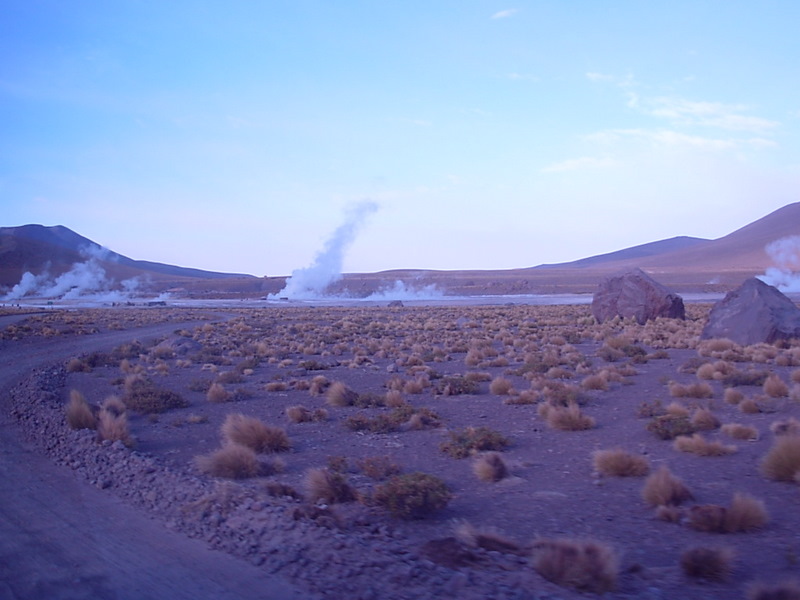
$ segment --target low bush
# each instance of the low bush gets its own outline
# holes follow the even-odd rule
[[[496,482],[501,480],[508,475],[508,468],[501,454],[497,452],[489,452],[479,457],[473,465],[473,471],[480,480],[488,482]]]
[[[721,425],[721,432],[726,435],[739,440],[753,441],[759,438],[759,431],[754,427],[746,425],[733,423]]]
[[[510,442],[503,434],[486,427],[469,427],[462,430],[448,432],[450,439],[440,443],[440,449],[453,458],[464,458],[476,452],[489,451],[500,451],[509,446]]]
[[[599,450],[593,453],[593,463],[595,470],[604,475],[622,477],[638,477],[647,475],[649,471],[649,463],[645,457],[640,455],[634,454],[621,449],[610,449],[608,450]]]
[[[179,394],[172,391],[158,388],[149,380],[141,378],[133,378],[127,387],[123,402],[130,410],[143,414],[157,414],[174,409],[185,408],[189,406],[188,401]]]
[[[677,416],[666,414],[654,418],[647,424],[646,429],[660,439],[665,440],[671,440],[682,435],[691,435],[695,431],[688,416]]]
[[[202,455],[195,458],[196,465],[200,471],[211,476],[232,479],[241,479],[259,476],[261,472],[261,466],[254,451],[247,447],[237,444],[228,444],[207,455]]]
[[[462,376],[447,376],[438,380],[434,389],[436,393],[447,396],[476,394],[479,389],[478,383],[472,380]]]
[[[317,468],[308,470],[305,479],[305,483],[307,491],[307,498],[312,502],[317,502],[322,501],[329,504],[350,502],[356,499],[356,495],[355,491],[348,481],[344,474],[321,468]]]
[[[701,434],[694,434],[690,436],[679,436],[675,438],[674,445],[675,449],[685,452],[707,457],[712,456],[722,456],[734,453],[738,449],[734,446],[726,445],[718,441],[712,441],[705,439]]]
[[[343,383],[343,382],[337,381],[330,385],[325,393],[326,402],[331,406],[340,407],[352,406],[358,398],[358,394]]]
[[[445,483],[434,475],[418,472],[393,476],[377,487],[372,497],[372,502],[388,511],[392,516],[405,519],[419,519],[446,507],[453,497]]]
[[[642,496],[645,501],[652,506],[671,505],[676,505],[693,498],[693,496],[682,480],[673,475],[667,466],[662,466],[657,470],[646,478],[642,492]]]
[[[690,577],[715,581],[725,580],[730,575],[733,556],[733,551],[729,548],[692,547],[682,553],[680,562],[683,572]]]
[[[795,481],[800,471],[800,436],[790,435],[777,437],[772,447],[764,457],[761,463],[761,470],[764,475],[770,479],[781,481]]]
[[[550,405],[546,411],[546,419],[549,426],[555,429],[566,431],[580,431],[590,429],[595,426],[595,419],[582,413],[580,407],[575,403],[571,403],[566,406],[554,406]]]
[[[361,471],[368,477],[375,480],[383,480],[393,475],[397,475],[402,471],[401,467],[397,464],[388,456],[377,456],[373,457],[367,457],[359,460],[358,465]]]
[[[616,586],[619,568],[619,562],[616,554],[610,546],[593,540],[547,539],[539,539],[533,542],[532,563],[535,570],[546,579],[564,587],[568,587],[581,591],[601,594],[613,590]]]
[[[228,402],[231,398],[230,394],[221,383],[215,382],[210,385],[206,395],[208,401],[214,403],[221,403]]]
[[[291,443],[284,429],[279,427],[268,425],[256,418],[237,413],[235,414],[228,414],[221,428],[222,437],[227,441],[247,447],[258,453],[280,452],[287,451],[291,448]]]

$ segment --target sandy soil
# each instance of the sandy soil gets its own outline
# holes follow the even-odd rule
[[[738,388],[761,408],[753,414],[723,400],[724,383],[699,379],[693,370],[720,357],[698,356],[697,337],[707,307],[691,307],[688,322],[592,324],[587,307],[500,307],[358,308],[296,308],[231,311],[228,319],[204,325],[180,323],[175,310],[166,324],[148,328],[150,342],[116,311],[92,311],[92,334],[63,333],[56,316],[19,322],[0,345],[3,381],[16,386],[3,412],[4,460],[4,480],[21,483],[3,488],[2,503],[25,525],[11,531],[2,553],[16,556],[18,565],[2,577],[19,597],[36,597],[37,585],[67,591],[63,597],[126,597],[136,572],[147,597],[162,597],[156,590],[187,587],[194,597],[219,597],[220,581],[240,584],[230,597],[248,597],[240,590],[277,586],[274,597],[291,597],[286,579],[307,595],[331,598],[580,598],[579,593],[545,580],[529,563],[530,544],[537,538],[592,538],[609,544],[619,556],[620,570],[613,598],[741,598],[752,581],[776,581],[797,574],[798,541],[797,485],[767,480],[758,467],[774,441],[770,423],[799,415],[800,405],[788,397],[767,398],[760,385]],[[125,367],[184,397],[191,405],[152,417],[129,414],[136,449],[97,441],[93,431],[71,431],[64,422],[64,406],[73,388],[98,404],[110,394],[125,395],[120,364],[98,365],[85,372],[66,372],[65,361],[101,347],[107,351],[136,337],[145,343]],[[385,456],[408,472],[421,471],[441,477],[455,496],[445,509],[419,521],[403,521],[359,502],[315,506],[303,500],[309,468],[337,465],[365,498],[380,484],[358,468],[361,459]],[[282,473],[236,482],[211,478],[198,471],[194,458],[219,448],[221,423],[235,411],[284,428],[293,442]],[[383,396],[392,378],[429,381],[420,393],[403,393],[406,403],[437,412],[442,426],[380,433],[356,432],[347,427],[348,417],[388,414],[388,407],[335,407],[297,384],[319,375],[345,383],[356,392]],[[679,451],[647,430],[640,406],[680,402],[689,412],[708,407],[721,423],[742,423],[758,429],[757,441],[736,441],[714,429],[702,434],[736,448],[729,456],[703,457]],[[620,447],[647,459],[652,470],[665,464],[688,485],[694,496],[678,524],[659,520],[642,498],[643,477],[602,477],[592,466],[593,451]],[[502,453],[511,475],[496,483],[480,482],[472,471],[476,457],[454,459],[439,449],[452,431],[484,425],[507,436],[512,444]],[[720,534],[693,530],[685,520],[690,505],[728,505],[736,491],[762,499],[772,519],[761,529],[744,533]],[[558,431],[547,425],[539,409],[549,384],[579,385],[584,377],[606,371],[608,390],[580,390],[581,408],[597,425],[585,431]],[[680,554],[691,546],[730,547],[735,553],[731,573],[721,582],[690,578],[680,568]],[[475,393],[460,396],[437,393],[444,378],[472,372],[506,377],[517,391],[528,390],[538,402],[516,405],[481,381]],[[791,374],[800,362],[792,348],[743,349],[730,363],[736,370],[774,372],[791,388]],[[518,551],[487,550],[453,538],[458,522],[497,532],[516,544]],[[622,339],[646,353],[646,360],[602,359],[604,340]],[[108,559],[130,544],[169,544],[176,564],[166,565],[144,546],[109,564]],[[297,405],[329,411],[326,422],[290,423],[284,409]],[[712,398],[673,398],[668,382],[710,384]],[[229,402],[209,402],[203,389],[217,380],[233,395]],[[167,527],[118,527],[143,510]],[[267,481],[290,485],[302,498],[274,497],[266,492]],[[38,451],[50,456],[48,463],[16,439],[8,414]],[[53,549],[54,570],[27,550],[31,546]],[[242,559],[223,562],[200,542],[187,535]],[[524,376],[543,362],[561,370]],[[69,577],[77,555],[86,556],[83,571]],[[469,349],[481,348],[479,364],[466,365]],[[61,367],[31,372],[49,358]],[[204,577],[185,577],[192,563]],[[31,490],[20,501],[16,489]]]

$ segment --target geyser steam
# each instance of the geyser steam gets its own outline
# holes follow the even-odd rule
[[[765,249],[775,265],[767,269],[765,274],[758,277],[764,282],[777,288],[782,292],[795,293],[800,293],[800,236],[788,236],[769,243]]]
[[[358,232],[368,217],[377,211],[379,207],[374,201],[362,201],[347,211],[345,221],[336,229],[309,266],[293,271],[284,288],[274,296],[295,299],[312,299],[321,297],[328,286],[341,278],[344,255],[347,250],[352,244]]]
[[[86,246],[79,251],[86,261],[72,264],[71,269],[53,280],[46,270],[37,276],[25,271],[21,279],[2,300],[19,300],[27,296],[72,300],[80,298],[109,302],[127,300],[139,285],[138,277],[121,282],[123,290],[113,290],[114,280],[108,279],[100,261],[115,260],[114,254],[106,248],[99,246]]]

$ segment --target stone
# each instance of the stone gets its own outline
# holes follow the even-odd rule
[[[759,343],[772,343],[778,340],[800,337],[800,309],[787,297],[776,288],[756,278],[749,278],[738,288],[730,292],[712,308],[705,326],[701,334],[701,339],[726,338],[740,345],[749,345]]]
[[[659,317],[685,319],[685,308],[681,297],[653,279],[639,268],[610,277],[603,281],[593,296],[592,313],[597,321],[601,323],[616,317],[628,318],[633,317],[640,324]]]

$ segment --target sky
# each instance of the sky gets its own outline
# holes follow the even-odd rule
[[[375,204],[343,260],[347,273],[394,269],[505,269],[568,261],[678,235],[718,238],[800,198],[800,4],[794,0],[557,1],[419,0],[254,0],[149,2],[145,0],[3,0],[0,21],[0,227],[36,223],[65,226],[127,257],[211,270],[276,276],[308,265],[353,207]]]

